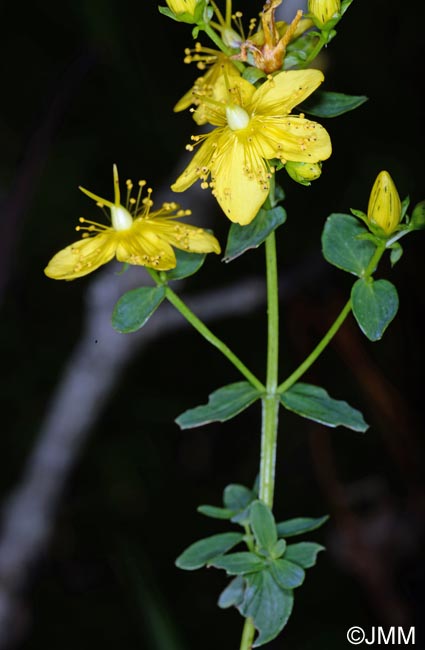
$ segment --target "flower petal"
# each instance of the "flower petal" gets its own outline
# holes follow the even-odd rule
[[[263,115],[286,115],[290,113],[292,109],[308,97],[324,81],[324,76],[321,71],[313,69],[301,70],[284,71],[270,78],[256,90],[252,98],[252,108],[256,114]]]
[[[161,218],[151,219],[147,218],[146,221],[149,226],[160,238],[165,240],[175,247],[193,253],[207,253],[214,252],[218,254],[221,252],[220,244],[214,236],[203,229],[184,223],[179,223],[172,219]]]
[[[257,155],[255,148],[247,146],[245,139],[241,141],[227,129],[217,146],[216,154],[211,166],[211,172],[213,187],[213,193],[227,217],[232,221],[244,225],[250,223],[256,215],[267,197],[270,183],[268,170],[262,158]]]
[[[275,156],[285,161],[304,162],[317,162],[325,160],[331,156],[332,148],[330,137],[326,129],[316,122],[294,116],[289,116],[282,120],[281,123],[274,123],[273,128],[273,132],[278,144],[277,150]]]
[[[176,260],[174,252],[169,243],[161,238],[150,228],[139,222],[135,222],[134,227],[125,233],[122,233],[117,247],[116,254],[118,260],[130,264],[150,267],[162,272],[176,267]]]
[[[205,180],[208,176],[211,159],[217,147],[217,140],[224,129],[215,129],[214,131],[206,135],[203,143],[197,151],[188,166],[171,186],[171,189],[175,192],[182,192],[189,188],[196,180],[201,179]]]
[[[117,245],[115,232],[111,230],[105,233],[98,234],[94,237],[90,237],[82,239],[70,245],[56,254],[50,261],[44,271],[47,276],[53,279],[58,279],[71,280],[86,275],[107,263],[114,257]]]

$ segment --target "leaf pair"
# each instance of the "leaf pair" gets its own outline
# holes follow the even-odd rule
[[[175,560],[178,567],[189,570],[193,570],[205,565],[225,570],[228,576],[236,576],[221,594],[218,604],[223,608],[235,606],[243,616],[251,618],[259,633],[253,647],[258,647],[272,640],[283,629],[292,611],[293,603],[293,590],[303,583],[305,576],[305,569],[315,565],[317,554],[324,548],[318,544],[306,542],[287,545],[281,531],[287,529],[291,535],[316,528],[326,521],[327,517],[317,519],[299,518],[276,525],[272,512],[264,503],[254,499],[250,504],[245,524],[252,530],[254,545],[241,533],[224,533],[206,538],[191,545]],[[234,505],[245,506],[248,489],[243,486],[227,486],[228,496],[224,495],[224,502],[229,505],[229,493],[236,497]],[[227,553],[243,541],[250,544],[250,550]],[[243,494],[242,501],[238,498]]]
[[[299,382],[280,395],[280,402],[285,408],[294,412],[301,416],[331,427],[344,426],[356,431],[365,431],[368,426],[364,420],[362,414],[345,402],[331,398],[325,390],[319,387]],[[210,396],[207,404],[186,411],[175,420],[182,430],[200,426],[216,421],[222,422],[233,418],[262,397],[262,393],[245,381],[240,381],[223,387],[213,392]]]
[[[355,275],[359,278],[352,287],[351,296],[353,313],[361,330],[372,342],[381,339],[384,332],[397,313],[399,303],[397,291],[394,285],[385,279],[374,280],[371,276],[375,269],[369,268],[373,261],[377,246],[363,224],[354,217],[346,214],[335,213],[329,216],[325,225],[322,238],[323,253],[326,260],[339,268]]]

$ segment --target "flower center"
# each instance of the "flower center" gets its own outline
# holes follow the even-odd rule
[[[112,224],[113,228],[117,231],[121,231],[129,229],[133,224],[133,219],[131,215],[127,209],[120,205],[115,205],[110,207]]]
[[[240,105],[231,104],[226,107],[226,114],[228,126],[234,131],[237,131],[245,128],[249,125],[250,118],[249,114]]]

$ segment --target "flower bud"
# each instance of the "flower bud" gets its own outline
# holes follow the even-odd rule
[[[198,0],[166,0],[167,5],[174,14],[177,15],[185,13],[194,16],[195,12],[198,2]]]
[[[321,30],[326,27],[331,20],[339,17],[341,6],[341,0],[309,0],[308,5],[308,11],[316,26]]]
[[[390,175],[387,171],[381,171],[378,175],[372,188],[369,200],[367,215],[369,222],[373,225],[379,226],[387,236],[392,234],[396,229],[400,222],[401,216],[401,202],[395,185]]]
[[[321,174],[321,163],[314,163],[294,162],[290,161],[286,163],[285,168],[290,177],[295,181],[301,184],[306,185],[310,185],[312,181],[317,179]]]

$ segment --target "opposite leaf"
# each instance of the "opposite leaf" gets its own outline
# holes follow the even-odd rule
[[[247,382],[243,381],[231,384],[221,388],[214,392],[209,396],[208,404],[197,407],[184,412],[176,419],[176,423],[183,429],[191,428],[204,425],[216,421],[222,422],[232,418],[244,410],[262,396],[261,393]]]
[[[278,536],[284,538],[300,535],[317,529],[323,525],[330,517],[327,515],[319,518],[295,518],[284,521],[277,524],[277,528]]]
[[[364,235],[368,232],[365,228],[355,217],[345,214],[334,213],[329,216],[325,224],[322,236],[322,248],[325,259],[332,264],[359,277],[363,275],[369,264],[376,249],[376,246],[371,241],[357,238],[360,235]]]
[[[311,542],[302,542],[297,544],[288,545],[285,554],[284,559],[294,563],[305,569],[313,567],[316,563],[318,553],[324,550],[323,546],[319,544]]]
[[[245,582],[242,576],[236,576],[223,591],[220,596],[218,602],[218,606],[224,609],[233,606],[238,606],[242,601],[244,596],[245,588]]]
[[[262,244],[271,232],[284,223],[286,219],[286,213],[283,207],[279,206],[267,210],[262,208],[254,219],[250,224],[243,226],[236,224],[232,224],[229,231],[227,244],[223,260],[228,263],[241,255],[249,249],[256,248]]]
[[[363,432],[367,430],[368,425],[365,421],[361,412],[350,406],[347,402],[331,398],[327,392],[323,388],[300,382],[294,385],[288,390],[281,394],[280,399],[284,407],[296,413],[301,416],[331,427],[344,426],[350,429]]]
[[[272,513],[269,507],[265,505],[261,500],[255,500],[250,507],[250,522],[258,547],[267,551],[270,553],[274,548],[278,538],[275,521]]]
[[[372,279],[366,280],[360,279],[353,286],[351,294],[353,313],[361,330],[372,341],[377,341],[381,338],[385,330],[397,313],[399,303],[397,291],[393,284],[386,280],[373,281]]]
[[[199,540],[191,545],[176,559],[175,563],[178,568],[189,570],[194,570],[200,568],[208,563],[214,558],[228,551],[242,541],[243,537],[243,533],[230,532],[215,535]]]
[[[277,559],[272,562],[270,567],[273,577],[280,587],[284,589],[293,589],[299,587],[304,582],[305,572],[302,567],[285,559]]]
[[[128,333],[136,331],[141,328],[160,305],[165,296],[165,289],[162,285],[155,287],[142,287],[127,292],[118,300],[113,311],[112,318],[112,326],[119,332],[124,333]]]
[[[186,278],[196,273],[202,266],[206,258],[206,254],[196,253],[192,253],[175,248],[176,264],[175,268],[165,272],[168,280],[176,280]]]
[[[252,647],[258,647],[267,643],[276,637],[286,624],[291,614],[293,606],[293,595],[291,590],[284,590],[279,586],[269,569],[260,572],[246,575],[246,587],[242,603],[237,606],[243,617],[250,617],[259,633]]]
[[[230,575],[242,575],[259,571],[265,568],[265,559],[260,557],[254,553],[248,552],[238,552],[225,555],[219,556],[210,561],[207,565],[223,569]]]
[[[323,91],[318,90],[300,106],[300,109],[316,117],[325,118],[330,118],[338,116],[355,109],[360,106],[369,99],[365,96],[357,96],[347,95],[342,93]]]

